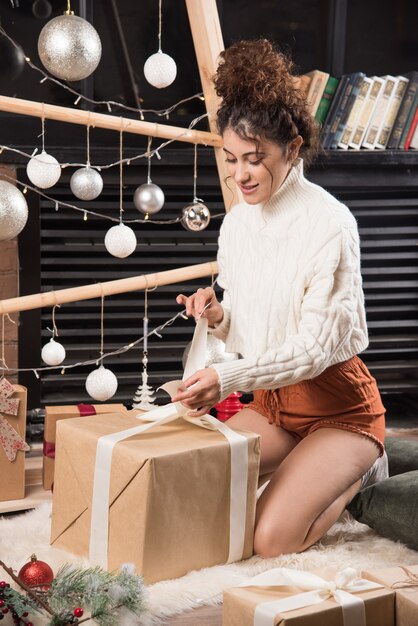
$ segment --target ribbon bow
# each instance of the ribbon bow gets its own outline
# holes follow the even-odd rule
[[[357,577],[356,571],[352,568],[346,568],[337,573],[334,580],[328,580],[308,572],[283,568],[275,568],[254,577],[248,581],[239,585],[239,587],[249,587],[256,586],[269,587],[284,586],[296,587],[305,592],[285,598],[261,603],[256,606],[254,617],[254,626],[274,626],[276,616],[280,613],[318,604],[333,597],[342,609],[344,626],[366,626],[366,617],[364,601],[352,594],[362,591],[383,588],[380,584],[363,579]]]
[[[26,451],[30,450],[30,448],[16,430],[12,427],[4,416],[0,414],[0,442],[5,452],[8,459],[12,462],[15,460],[18,450]],[[0,379],[0,411],[13,416],[17,416],[20,400],[18,399],[11,399],[10,397],[14,392],[14,386],[5,378]]]

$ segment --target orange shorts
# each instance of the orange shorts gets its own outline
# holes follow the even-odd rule
[[[278,425],[300,440],[320,428],[334,428],[352,431],[371,438],[379,448],[381,457],[384,451],[385,411],[376,382],[364,363],[357,355],[347,361],[331,366],[315,378],[274,390],[255,390],[253,400],[247,407],[267,417],[270,423]]]

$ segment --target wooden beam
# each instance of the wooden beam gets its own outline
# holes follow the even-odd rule
[[[186,4],[192,33],[206,107],[209,117],[210,129],[213,133],[217,132],[216,125],[216,112],[220,103],[219,99],[216,94],[212,80],[217,68],[219,55],[224,50],[224,46],[217,8],[216,0],[186,0]],[[214,145],[217,165],[226,212],[235,204],[243,199],[232,178],[228,180],[228,186],[226,185],[227,171],[224,154],[221,148],[222,144]]]
[[[214,133],[131,119],[108,114],[104,114],[54,105],[42,103],[4,96],[0,96],[0,110],[16,114],[26,115],[69,123],[95,127],[118,131],[123,130],[124,132],[149,136],[166,139],[171,139],[191,143],[196,143],[216,147],[222,146],[222,138]]]
[[[0,301],[0,315],[21,311],[53,306],[57,304],[61,304],[112,295],[151,288],[204,277],[218,274],[218,263],[214,261],[161,272],[100,283],[96,283],[83,286],[18,297]]]

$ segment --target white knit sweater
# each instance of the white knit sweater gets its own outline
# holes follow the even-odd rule
[[[225,217],[220,230],[218,260],[220,270],[217,283],[224,289],[223,301],[224,317],[221,323],[211,332],[226,342],[226,351],[241,353],[242,359],[212,365],[220,379],[222,400],[233,391],[250,391],[256,389],[273,389],[316,377],[328,367],[348,359],[366,348],[368,341],[360,267],[359,239],[356,221],[349,209],[320,187],[306,180],[303,174],[303,163],[300,158],[290,171],[283,184],[267,203],[257,205],[237,204]]]

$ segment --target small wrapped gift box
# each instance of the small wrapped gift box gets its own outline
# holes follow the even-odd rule
[[[394,592],[384,588],[376,583],[358,578],[351,567],[338,573],[332,581],[308,572],[283,568],[276,568],[256,576],[238,587],[224,591],[223,614],[223,626],[385,626],[395,626],[394,617]]]
[[[362,572],[362,576],[367,579],[381,584],[391,590],[395,590],[395,606],[396,626],[418,626],[418,564],[414,566],[385,568],[377,570],[369,570]]]
[[[6,378],[1,378],[0,384],[0,502],[25,498],[25,451],[29,450],[29,446],[25,442],[27,390],[24,386],[9,383]]]
[[[217,420],[210,416],[204,416],[215,429],[210,430],[175,416],[175,405],[166,405],[148,413],[146,417],[166,415],[167,423],[153,421],[145,424],[132,415],[110,414],[61,421],[57,425],[57,453],[54,486],[51,543],[55,546],[89,558],[92,563],[110,569],[118,568],[125,562],[133,562],[147,584],[181,576],[191,570],[249,557],[252,553],[259,456],[259,436],[252,433],[238,433],[219,422],[219,427],[230,439],[216,429]]]
[[[63,406],[59,405],[46,407],[45,412],[44,434],[43,457],[43,470],[42,474],[43,482],[43,486],[45,490],[50,490],[54,479],[55,452],[56,432],[56,425],[59,420],[83,416],[88,416],[105,413],[124,412],[126,410],[123,404],[102,404],[98,405],[81,404],[77,405]]]

